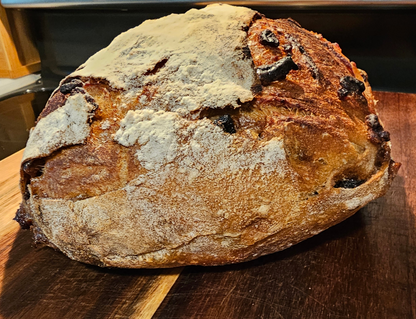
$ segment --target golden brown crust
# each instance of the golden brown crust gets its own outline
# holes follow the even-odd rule
[[[159,111],[153,109],[152,102],[157,101],[160,82],[157,78],[131,94],[126,89],[116,88],[108,81],[87,76],[68,77],[50,99],[39,120],[55,117],[58,122],[67,117],[70,124],[74,117],[69,107],[75,105],[83,116],[78,124],[86,133],[68,140],[66,146],[57,148],[51,142],[49,148],[40,149],[38,157],[29,154],[22,164],[22,205],[17,217],[22,226],[32,226],[39,240],[62,251],[73,259],[102,266],[129,267],[171,267],[190,264],[217,265],[244,261],[287,248],[349,217],[365,204],[385,193],[400,166],[391,160],[389,138],[375,113],[375,103],[365,74],[343,55],[338,45],[331,43],[319,35],[305,30],[292,20],[272,20],[250,13],[253,20],[242,43],[248,46],[254,69],[238,71],[249,75],[257,71],[257,79],[253,86],[253,99],[237,107],[203,108],[187,113],[162,104]],[[156,76],[160,69],[167,67],[173,58],[155,62],[154,68],[145,72],[143,76]],[[269,71],[284,59],[286,70]],[[241,45],[241,59],[247,59],[247,50]]]

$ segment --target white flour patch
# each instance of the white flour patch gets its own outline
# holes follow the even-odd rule
[[[157,110],[162,109],[169,111],[180,109],[187,113],[204,108],[222,108],[230,105],[236,108],[242,103],[253,100],[251,89],[255,81],[255,75],[252,60],[243,55],[247,34],[243,29],[249,26],[256,11],[246,8],[215,4],[200,10],[193,9],[183,14],[174,14],[155,20],[149,20],[115,38],[111,44],[88,59],[72,76],[86,76],[107,79],[113,87],[132,90],[150,85],[157,87],[157,94],[149,101],[144,98],[140,98],[141,103],[149,102],[148,108]]]
[[[129,111],[124,119],[121,121],[119,130],[115,134],[114,139],[122,145],[128,147],[137,143],[141,145],[140,149],[137,151],[136,155],[144,167],[149,170],[154,169],[159,169],[161,165],[174,160],[178,152],[178,136],[176,131],[181,127],[181,122],[185,121],[175,113],[169,112],[149,110],[145,109],[146,110]]]
[[[73,145],[83,143],[90,133],[89,119],[92,115],[92,111],[97,107],[86,100],[86,94],[76,94],[69,97],[63,106],[57,109],[40,120],[31,132],[23,157],[23,161],[32,158],[47,156],[56,150],[64,146]]]
[[[187,174],[190,182],[204,170],[215,173],[229,172],[234,173],[238,171],[248,169],[252,170],[259,169],[263,173],[284,173],[286,165],[286,159],[282,139],[274,138],[269,141],[260,143],[255,141],[243,142],[242,138],[224,132],[217,126],[207,119],[193,121],[182,118],[173,112],[146,110],[128,111],[125,118],[121,121],[119,129],[114,136],[114,140],[126,147],[139,146],[135,156],[147,170],[159,171],[163,166],[174,161],[178,167],[178,171]]]

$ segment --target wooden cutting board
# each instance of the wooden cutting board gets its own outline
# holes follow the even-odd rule
[[[416,94],[376,92],[376,97],[379,101],[378,109],[386,129],[390,131],[393,145],[393,158],[403,164],[387,196],[372,202],[346,221],[290,249],[246,263],[221,267],[190,267],[160,270],[103,269],[76,262],[49,248],[32,247],[30,231],[22,231],[12,219],[20,201],[18,186],[20,152],[0,162],[0,318],[217,318],[368,318],[405,319],[416,318],[416,149]]]

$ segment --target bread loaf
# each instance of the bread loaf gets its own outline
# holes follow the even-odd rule
[[[21,165],[22,204],[15,217],[23,228],[33,229],[35,242],[45,244],[61,251],[72,259],[101,266],[136,268],[172,267],[186,265],[219,265],[246,261],[287,248],[318,233],[347,218],[369,202],[385,194],[400,166],[391,159],[389,137],[376,114],[375,103],[366,74],[341,53],[341,49],[318,34],[305,30],[292,19],[271,20],[250,9],[225,5],[211,5],[205,8],[146,22],[120,35],[106,48],[97,53],[63,80],[51,96],[30,135]]]

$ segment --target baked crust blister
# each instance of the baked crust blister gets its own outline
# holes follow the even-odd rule
[[[366,75],[343,55],[338,45],[328,41],[320,35],[303,29],[292,19],[270,20],[250,9],[225,5],[211,5],[206,8],[147,22],[121,35],[63,80],[48,102],[29,138],[22,162],[21,178],[22,204],[15,218],[24,227],[34,231],[36,241],[58,249],[73,259],[102,266],[135,268],[144,267],[172,267],[184,265],[218,265],[245,261],[284,249],[318,233],[347,218],[368,203],[386,192],[400,165],[391,160],[389,136],[376,115],[374,99]]]

